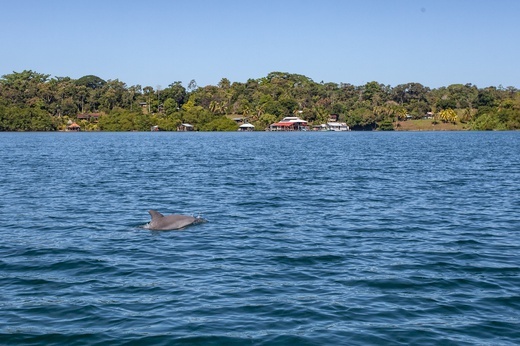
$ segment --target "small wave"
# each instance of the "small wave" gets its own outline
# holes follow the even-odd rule
[[[273,262],[291,265],[299,265],[303,266],[310,265],[325,264],[327,265],[340,263],[345,260],[345,256],[334,255],[330,255],[314,255],[292,256],[287,255],[273,256],[271,259]]]

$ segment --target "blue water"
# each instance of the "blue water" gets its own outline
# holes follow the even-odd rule
[[[520,132],[353,132],[349,133],[0,133],[0,344],[135,345],[203,344],[207,345],[520,345]],[[203,216],[208,222],[178,231],[160,232],[143,229],[152,208],[161,212]]]

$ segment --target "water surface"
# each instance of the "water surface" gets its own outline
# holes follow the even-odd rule
[[[0,344],[126,345],[131,344],[299,345],[366,344],[518,345],[520,341],[520,134],[516,132],[462,132],[352,133],[0,133],[0,285]],[[154,232],[140,228],[149,221],[148,208],[162,212],[201,215],[209,222],[180,231]]]

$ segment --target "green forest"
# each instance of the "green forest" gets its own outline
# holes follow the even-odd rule
[[[435,131],[435,125],[450,124],[457,125],[456,129],[481,130],[520,130],[520,91],[513,87],[492,86],[481,88],[471,84],[456,84],[433,89],[415,82],[393,86],[385,85],[375,81],[358,86],[346,83],[316,82],[303,75],[281,72],[273,72],[262,78],[232,83],[225,77],[216,85],[198,86],[194,79],[185,88],[180,81],[176,81],[166,87],[133,85],[129,86],[119,80],[105,80],[92,74],[76,79],[65,77],[54,77],[29,70],[3,75],[0,80],[0,131],[62,131],[73,122],[78,124],[82,131],[149,131],[153,125],[164,131],[176,131],[181,123],[190,123],[197,131],[237,131],[238,125],[234,119],[239,118],[254,125],[256,130],[264,130],[271,124],[287,116],[298,116],[312,124],[326,123],[331,114],[338,114],[340,122],[345,122],[354,130],[397,130],[405,128],[403,124],[419,121],[429,121]]]

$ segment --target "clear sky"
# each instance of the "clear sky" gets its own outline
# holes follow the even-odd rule
[[[58,76],[77,78],[91,74],[106,79],[118,79],[130,85],[165,87],[179,80],[186,86],[192,78],[201,86],[218,83],[224,77],[233,82],[241,82],[266,76],[269,72],[278,71],[302,74],[318,82],[340,82],[360,85],[373,81],[393,86],[409,82],[418,82],[433,88],[458,83],[471,83],[481,87],[502,85],[520,87],[520,0],[246,0],[0,0],[0,75],[27,70]]]

